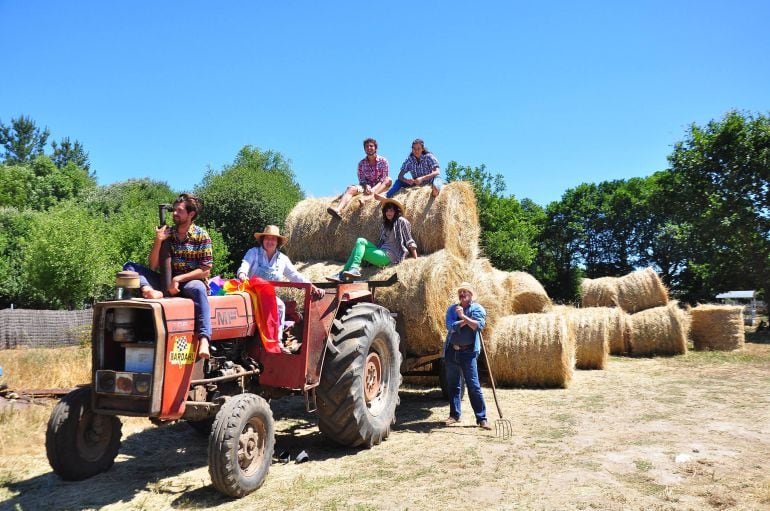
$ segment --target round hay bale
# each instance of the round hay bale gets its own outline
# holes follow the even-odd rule
[[[490,364],[490,368],[497,383],[501,386],[548,387],[566,388],[572,379],[575,363],[575,333],[566,315],[549,313],[539,314],[511,315],[500,318],[494,332],[485,338]]]
[[[514,285],[515,283],[509,272],[500,270],[496,268],[492,268],[492,277],[496,283],[496,286],[500,293],[499,297],[503,315],[508,315],[516,313],[516,295]]]
[[[435,253],[444,248],[449,253],[467,261],[477,257],[480,232],[475,197],[470,183],[457,181],[445,186],[437,198],[432,198],[430,187],[415,187],[402,190],[394,197],[404,205],[419,255]],[[334,198],[304,199],[292,209],[285,221],[285,235],[289,238],[286,247],[288,257],[295,261],[321,260],[326,261],[346,261],[356,239],[362,236],[376,243],[382,219],[379,201],[370,199],[360,206],[355,198],[351,204],[342,214],[342,220],[336,220],[325,211]]]
[[[573,309],[562,309],[574,326],[576,351],[576,368],[587,370],[597,369],[602,370],[606,367],[609,357],[609,336],[610,332],[608,311],[613,310],[609,308],[585,308]]]
[[[629,352],[630,320],[629,315],[623,309],[616,307],[595,308],[601,310],[607,315],[608,325],[609,350],[611,355],[623,355]]]
[[[544,311],[546,307],[551,306],[551,301],[541,283],[531,275],[525,272],[510,272],[509,275],[510,282],[507,286],[513,290],[514,300],[514,312],[520,314],[535,313]]]
[[[618,305],[626,311],[631,314],[651,308],[666,305],[668,302],[668,292],[658,275],[651,267],[646,269],[628,274],[618,279],[617,283],[618,293]]]
[[[394,273],[398,273],[399,283],[388,287],[377,288],[375,292],[375,302],[398,314],[399,332],[406,347],[406,352],[411,355],[428,355],[440,352],[446,336],[445,313],[450,304],[458,300],[454,290],[461,282],[469,280],[469,265],[455,256],[443,250],[433,254],[415,259],[409,258],[397,265],[384,268],[366,267],[362,269],[362,275],[369,280],[385,280]],[[296,268],[314,282],[324,281],[326,276],[339,272],[343,265],[339,263],[319,262],[296,263]],[[484,304],[483,295],[480,294],[480,303]]]
[[[506,293],[502,286],[502,282],[497,277],[495,272],[500,270],[495,270],[486,258],[477,258],[469,263],[470,282],[474,285],[477,295],[473,299],[483,306],[487,313],[486,324],[484,331],[487,336],[489,336],[499,318],[511,313],[505,309],[505,297]],[[453,296],[453,301],[457,302],[457,297]]]
[[[690,337],[693,341],[694,350],[729,351],[744,348],[745,334],[743,314],[743,306],[707,304],[690,309],[691,325]]]
[[[602,277],[595,279],[590,279],[586,278],[581,281],[581,302],[583,307],[614,307],[619,305],[618,298],[618,279],[614,277]]]
[[[639,312],[630,316],[631,323],[629,341],[629,353],[633,356],[678,355],[687,353],[687,337],[689,325],[688,315],[678,307],[678,301],[672,301],[666,306],[656,307]]]

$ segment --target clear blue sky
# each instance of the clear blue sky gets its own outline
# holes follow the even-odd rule
[[[200,182],[207,168],[222,169],[246,143],[280,152],[291,161],[301,187],[310,196],[332,195],[354,180],[357,161],[363,157],[362,139],[371,136],[379,140],[379,152],[390,160],[392,177],[408,153],[412,139],[422,137],[444,166],[451,160],[504,174],[508,193],[545,205],[580,183],[645,176],[667,167],[667,156],[691,123],[703,124],[733,108],[762,114],[770,111],[770,1],[565,1],[525,2],[385,1],[376,3],[299,1],[149,2],[0,0],[0,43],[3,53],[0,83],[0,120],[6,123],[24,113],[49,130],[54,141],[68,136],[84,144],[100,184],[147,176],[167,181],[175,190],[188,190]]]

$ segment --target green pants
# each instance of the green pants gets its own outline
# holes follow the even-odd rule
[[[391,263],[390,259],[385,251],[377,248],[375,244],[369,241],[365,238],[358,238],[342,271],[346,271],[352,268],[360,269],[362,259],[376,266],[381,267],[387,266]]]

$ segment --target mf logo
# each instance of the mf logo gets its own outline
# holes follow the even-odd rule
[[[218,324],[228,325],[232,323],[233,321],[237,319],[237,315],[236,311],[232,310],[222,310],[216,309],[216,316]]]

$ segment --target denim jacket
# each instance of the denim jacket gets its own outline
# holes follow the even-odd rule
[[[475,333],[474,353],[478,354],[481,350],[480,333],[484,327],[486,322],[486,312],[482,305],[476,302],[471,302],[469,306],[464,309],[464,314],[479,323]],[[446,352],[449,348],[449,340],[453,332],[459,332],[461,322],[458,318],[455,312],[455,307],[459,304],[453,304],[448,307],[446,314],[446,325],[448,332],[444,345],[444,353],[446,357]]]

